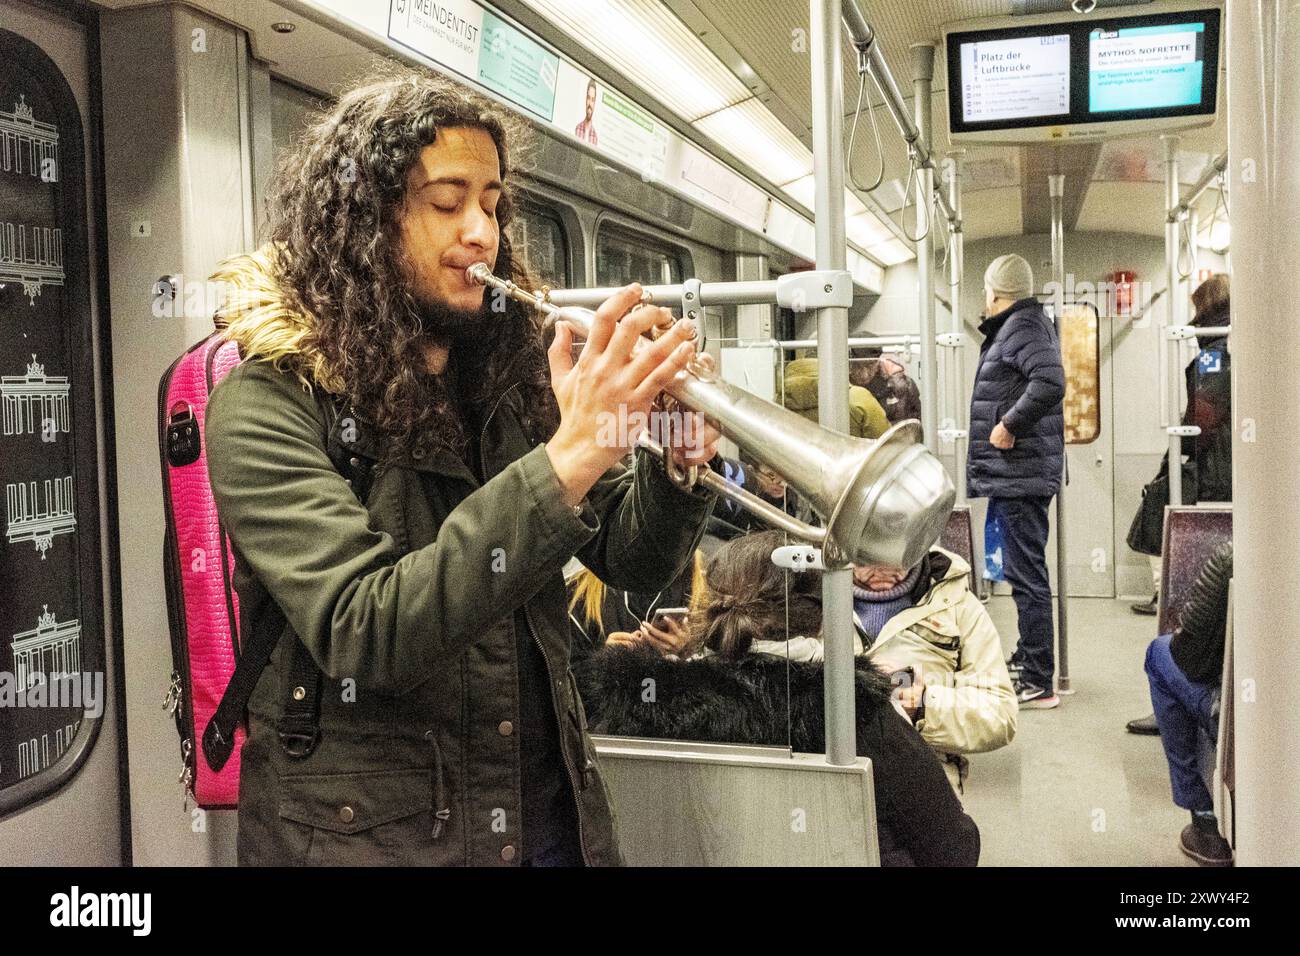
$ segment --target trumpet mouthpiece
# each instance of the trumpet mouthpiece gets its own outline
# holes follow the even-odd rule
[[[488,279],[492,274],[490,269],[485,263],[479,262],[468,267],[466,271],[466,276],[470,282],[485,285]]]

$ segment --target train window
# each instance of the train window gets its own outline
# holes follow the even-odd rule
[[[83,135],[78,107],[65,78],[37,47],[15,35],[0,30],[0,290],[0,479],[5,495],[0,556],[0,815],[41,799],[70,778],[94,744],[106,700],[95,403]]]
[[[570,285],[568,248],[563,224],[558,216],[534,203],[526,202],[520,204],[518,211],[510,227],[512,237],[518,248],[523,249],[526,262],[536,277],[544,283],[553,287],[564,287]]]
[[[1070,444],[1088,444],[1100,436],[1100,408],[1099,331],[1098,312],[1094,306],[1085,302],[1066,304],[1060,328],[1061,351],[1066,381],[1066,393],[1063,406],[1066,442]]]
[[[596,284],[603,287],[625,285],[634,281],[646,284],[674,284],[682,281],[683,270],[681,257],[677,250],[668,244],[645,235],[615,227],[601,226],[596,237]]]

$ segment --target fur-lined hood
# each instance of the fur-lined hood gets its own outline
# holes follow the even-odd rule
[[[782,657],[754,652],[733,663],[714,656],[685,660],[665,659],[649,648],[610,645],[598,651],[574,670],[593,732],[625,736],[717,742],[764,744],[791,744],[796,752],[824,751],[823,665],[789,661]],[[856,660],[858,724],[871,720],[882,707],[890,707],[890,678],[865,659]]]
[[[344,393],[343,381],[314,344],[314,321],[311,315],[293,306],[276,278],[277,252],[269,245],[256,251],[226,259],[211,277],[211,281],[225,284],[224,302],[214,315],[214,323],[227,340],[238,342],[243,359],[260,359],[270,362],[276,369],[294,372],[307,391],[315,384],[335,395]]]

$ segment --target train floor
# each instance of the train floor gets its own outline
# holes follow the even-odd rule
[[[1178,849],[1178,836],[1190,817],[1172,803],[1167,768],[1159,738],[1126,733],[1125,721],[1152,713],[1143,662],[1146,647],[1155,634],[1155,618],[1134,615],[1127,600],[1077,598],[1070,601],[1070,669],[1073,694],[1063,696],[1057,709],[1021,711],[1015,741],[1003,750],[973,756],[963,804],[981,829],[981,865],[1008,866],[1101,865],[1136,866],[1194,866]],[[1016,642],[1015,607],[1010,597],[993,596],[988,605],[1009,656]]]

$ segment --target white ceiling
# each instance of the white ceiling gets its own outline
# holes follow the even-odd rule
[[[790,39],[808,28],[809,5],[803,0],[662,0],[675,9],[692,5],[743,58],[769,89],[764,98],[806,144],[811,144],[809,59]],[[1074,230],[1118,230],[1163,235],[1163,145],[1155,135],[1105,143],[1091,178],[1085,184],[1066,183],[1066,189],[1086,188]],[[911,108],[912,80],[909,49],[913,43],[940,42],[945,23],[976,18],[1011,15],[1013,0],[861,0],[863,10],[878,36],[892,74]],[[964,155],[963,204],[964,231],[969,239],[1021,233],[1025,220],[1021,177],[1023,148],[1011,146],[966,146]],[[872,97],[885,151],[885,183],[874,195],[882,209],[891,213],[899,206],[908,167],[902,140],[878,97]],[[1213,126],[1184,133],[1180,145],[1180,179],[1189,184],[1195,181],[1207,161],[1227,147],[1226,109]],[[931,119],[936,153],[953,149],[948,134],[945,75],[940,56],[936,56]],[[870,182],[879,167],[874,138],[865,114],[855,139],[853,162],[859,181]],[[846,110],[852,111],[859,90],[855,53],[846,39],[842,45]],[[1211,189],[1202,200],[1207,215],[1217,197]],[[1226,71],[1220,70],[1220,91],[1226,91]],[[907,228],[914,232],[916,223],[909,212]],[[1033,150],[1055,149],[1045,144]]]

